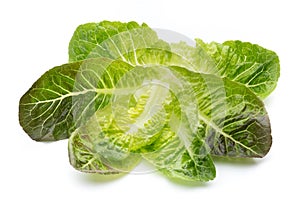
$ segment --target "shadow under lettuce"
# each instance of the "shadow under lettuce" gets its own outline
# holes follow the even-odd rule
[[[258,158],[233,158],[217,156],[212,156],[213,160],[216,165],[225,165],[240,166],[251,166],[259,164],[262,159]]]
[[[92,184],[99,184],[103,183],[103,184],[116,181],[119,180],[129,174],[123,173],[115,174],[111,174],[107,175],[95,173],[80,173],[78,176],[80,177],[78,178],[85,182]]]

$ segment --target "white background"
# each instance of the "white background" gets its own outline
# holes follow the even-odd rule
[[[265,1],[261,0],[237,1],[230,0],[188,1],[141,0],[71,1],[55,0],[49,1],[11,0],[0,2],[0,59],[1,79],[0,118],[1,127],[0,150],[0,199],[118,199],[218,199],[254,199],[271,198],[299,199],[299,185],[300,173],[299,156],[300,134],[299,130],[300,120],[299,113],[300,47],[299,32],[300,7],[297,1],[282,0]],[[192,184],[172,182],[159,174],[130,175],[110,178],[97,175],[86,175],[75,170],[69,165],[67,151],[67,140],[54,143],[38,143],[31,140],[18,124],[18,101],[36,79],[51,67],[68,62],[68,43],[77,25],[88,22],[98,22],[103,20],[112,20],[145,22],[152,27],[168,29],[179,32],[191,38],[199,37],[208,42],[213,41],[223,42],[224,40],[235,39],[257,43],[278,53],[281,61],[281,76],[275,92],[265,100],[272,124],[273,145],[268,155],[263,159],[244,162],[216,161],[217,175],[216,180],[203,184]]]

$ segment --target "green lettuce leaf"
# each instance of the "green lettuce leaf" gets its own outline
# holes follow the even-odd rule
[[[102,43],[107,40],[116,35],[123,32],[127,32],[131,30],[142,28],[150,30],[146,24],[139,25],[135,22],[124,23],[118,22],[103,21],[99,23],[89,23],[78,26],[73,35],[69,44],[69,61],[71,62],[83,60],[89,57],[91,53],[96,48]],[[151,33],[148,38],[151,39],[153,35]],[[154,37],[154,42],[158,39]],[[123,47],[126,48],[126,46]]]
[[[104,21],[99,23],[91,23],[80,25],[75,31],[70,41],[69,46],[69,62],[83,60],[88,58],[103,57],[109,58],[114,60],[119,59],[127,62],[131,64],[138,65],[136,51],[142,49],[153,47],[168,45],[157,37],[156,33],[145,24],[140,25],[135,22],[131,22],[125,23]]]
[[[211,157],[209,153],[208,154],[208,149],[202,138],[197,135],[193,140],[191,144],[187,148],[176,133],[172,131],[168,125],[161,131],[161,136],[155,142],[148,146],[144,148],[142,154],[143,158],[152,164],[161,172],[166,176],[173,179],[178,179],[190,181],[198,181],[205,182],[214,179],[216,175],[216,171]]]
[[[25,132],[33,139],[39,141],[48,141],[59,140],[68,138],[75,129],[83,124],[100,108],[104,107],[109,101],[114,86],[123,75],[132,67],[123,62],[114,61],[114,67],[109,67],[112,61],[107,59],[91,59],[67,64],[61,66],[55,67],[47,72],[36,81],[33,85],[22,97],[19,104],[19,121]],[[121,63],[123,67],[114,68]]]
[[[206,144],[210,146],[213,154],[234,157],[262,157],[267,154],[271,146],[272,141],[270,123],[268,115],[263,103],[256,95],[243,85],[230,80],[227,78],[221,78],[217,76],[208,74],[190,75],[191,72],[182,68],[175,68],[177,73],[182,77],[188,80],[192,88],[192,92],[197,100],[198,104],[200,124],[201,129],[205,129]],[[203,130],[197,129],[203,134]]]
[[[224,82],[226,97],[223,99],[226,104],[224,108],[220,109],[217,107],[213,107],[216,113],[223,112],[225,117],[221,121],[220,119],[211,121],[212,128],[217,124],[222,128],[213,130],[209,127],[207,131],[209,134],[206,140],[206,144],[210,146],[212,151],[211,154],[214,155],[229,157],[264,157],[269,151],[272,144],[271,127],[269,117],[262,101],[246,87],[242,87],[225,77]],[[216,115],[220,117],[220,114]]]
[[[216,67],[218,70],[218,75],[229,78],[229,79],[239,83],[243,84],[260,97],[263,98],[267,97],[275,88],[277,84],[278,79],[280,75],[280,70],[279,59],[276,53],[270,50],[268,50],[258,45],[247,42],[235,41],[227,41],[221,44],[214,42],[209,43],[205,43],[200,39],[196,39],[197,45],[205,50],[213,59],[215,61]]]

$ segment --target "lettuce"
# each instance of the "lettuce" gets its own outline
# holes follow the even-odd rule
[[[35,141],[54,141],[69,138],[69,157],[71,165],[80,171],[105,174],[120,173],[129,173],[143,158],[153,165],[167,177],[191,181],[208,181],[215,178],[216,172],[212,156],[237,157],[264,157],[270,149],[272,142],[270,121],[262,100],[274,90],[279,76],[279,60],[277,54],[255,44],[238,41],[228,41],[221,44],[213,42],[208,44],[196,38],[196,47],[190,46],[183,42],[175,43],[168,43],[160,39],[155,32],[145,24],[102,21],[98,23],[81,24],[75,31],[69,45],[69,63],[52,68],[39,78],[20,99],[19,110],[20,123],[26,133]]]

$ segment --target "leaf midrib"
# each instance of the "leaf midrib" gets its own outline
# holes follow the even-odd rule
[[[56,101],[60,101],[64,99],[69,97],[73,97],[86,94],[90,92],[93,92],[99,94],[112,94],[116,92],[123,92],[131,89],[129,88],[119,88],[121,89],[112,88],[100,89],[94,88],[92,89],[88,89],[76,92],[71,92],[60,96],[56,98],[45,100],[43,100],[35,102],[26,103],[22,103],[19,105],[25,105],[23,106],[30,105],[36,105],[44,103],[51,103]]]

